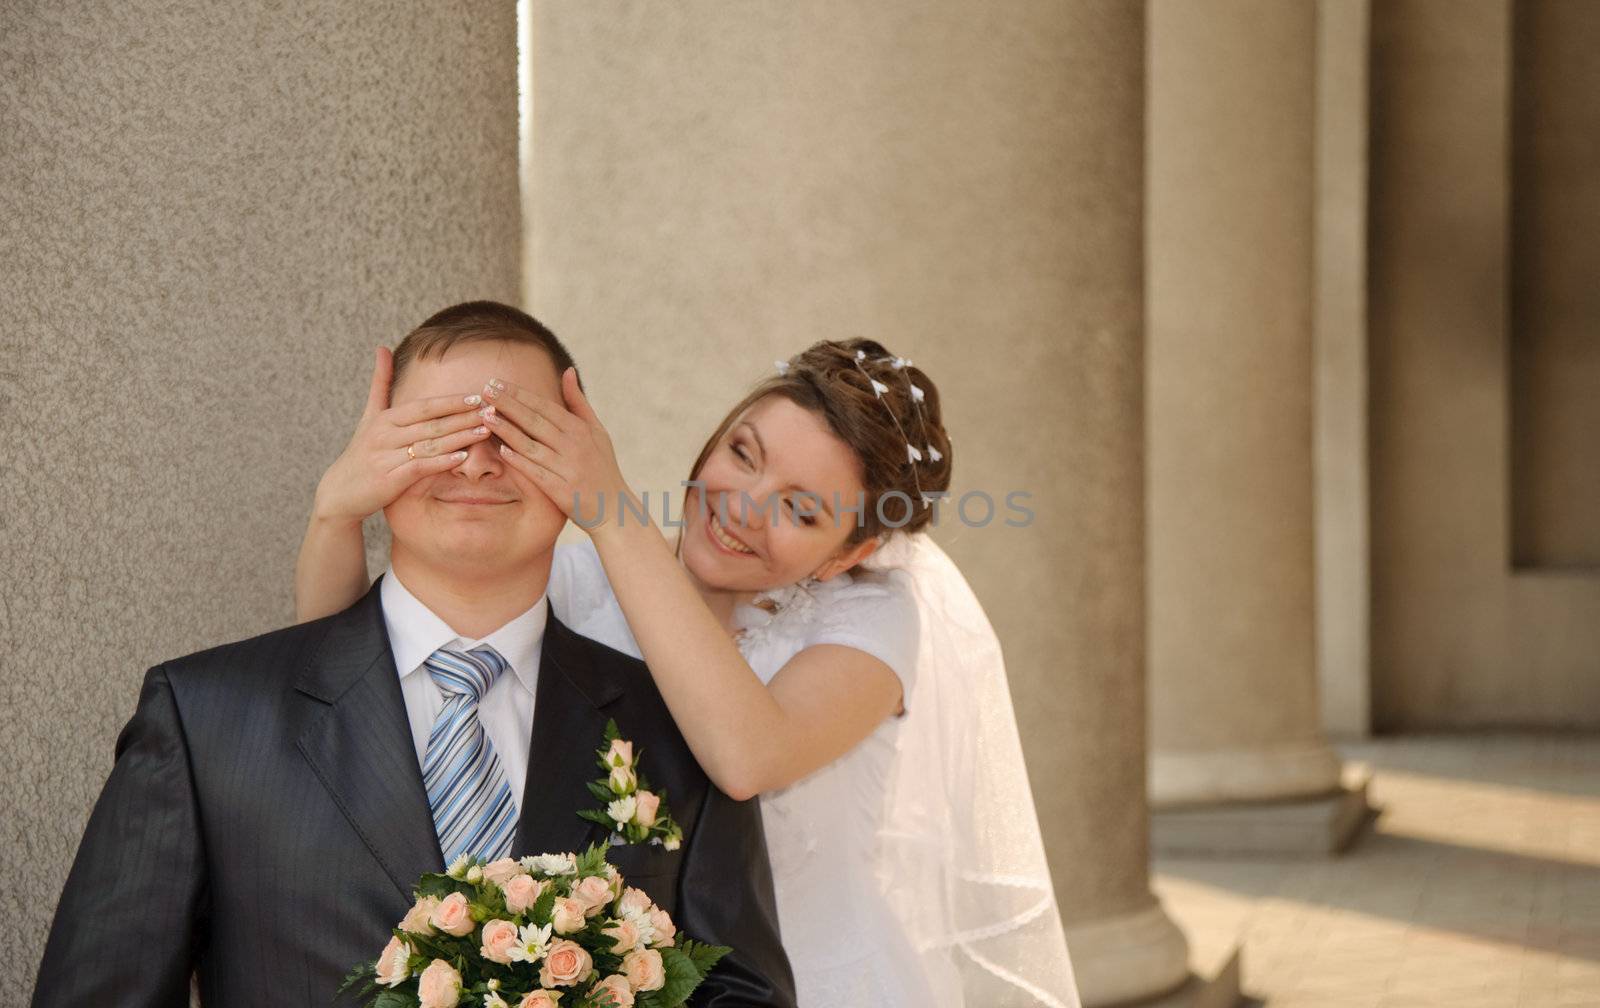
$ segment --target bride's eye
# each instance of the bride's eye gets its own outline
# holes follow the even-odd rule
[[[736,442],[729,442],[729,449],[747,466],[752,465],[752,460],[744,448]]]

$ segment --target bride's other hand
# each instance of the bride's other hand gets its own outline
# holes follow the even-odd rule
[[[612,522],[620,507],[622,495],[629,494],[608,433],[579,387],[576,369],[568,368],[562,375],[563,404],[516,385],[500,381],[492,382],[484,394],[493,396],[494,413],[485,420],[493,433],[502,441],[501,454],[513,467],[533,481],[563,512],[593,535]]]
[[[465,459],[465,448],[490,436],[480,412],[484,404],[480,393],[466,393],[415,400],[389,407],[393,359],[389,349],[378,347],[366,405],[349,444],[322,477],[315,494],[313,520],[358,524],[396,499],[419,478],[451,469]]]

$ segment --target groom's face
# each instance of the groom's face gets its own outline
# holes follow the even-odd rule
[[[393,533],[394,549],[421,563],[458,574],[486,576],[504,574],[538,560],[552,548],[566,518],[548,497],[500,457],[498,438],[490,437],[469,447],[466,459],[453,469],[419,480],[384,510]],[[440,357],[413,361],[391,391],[391,404],[442,395],[482,393],[486,380],[492,377],[519,384],[559,402],[562,398],[558,373],[550,356],[538,346],[509,342],[487,341],[456,345]]]

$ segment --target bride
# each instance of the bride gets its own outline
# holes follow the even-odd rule
[[[923,371],[870,340],[822,341],[783,363],[730,410],[693,463],[676,542],[667,541],[623,479],[609,438],[570,368],[562,377],[564,404],[487,375],[480,408],[459,405],[424,424],[402,427],[386,408],[392,358],[380,350],[366,412],[350,446],[323,478],[296,571],[297,616],[305,621],[353,603],[367,588],[360,522],[426,472],[448,472],[455,451],[489,438],[506,464],[531,481],[588,533],[587,541],[557,547],[548,593],[554,615],[577,632],[644,660],[692,751],[712,782],[734,798],[760,797],[782,931],[802,1008],[869,1005],[1076,1008],[1078,1001],[1021,755],[998,643],[966,581],[925,532],[950,481],[951,453],[935,385]],[[387,472],[397,443],[418,461]]]

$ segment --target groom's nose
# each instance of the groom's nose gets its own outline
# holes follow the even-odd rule
[[[499,439],[491,437],[475,443],[468,447],[466,459],[454,470],[470,479],[503,476],[504,464],[498,450]]]

